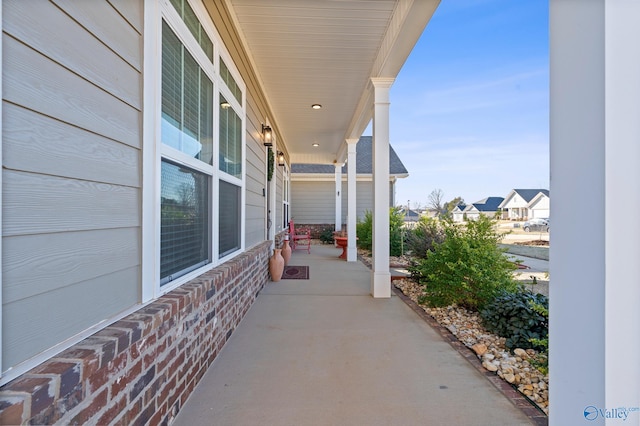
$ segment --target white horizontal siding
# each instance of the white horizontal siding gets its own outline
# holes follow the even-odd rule
[[[141,186],[142,0],[43,1],[12,1],[3,3],[3,124],[2,128],[3,230],[3,301],[2,366],[5,371],[136,305],[140,300]]]
[[[292,185],[292,215],[294,222],[302,224],[335,224],[335,182],[329,181],[294,181]],[[373,207],[373,192],[372,181],[358,181],[356,185],[356,212],[358,220],[362,220],[366,211],[371,211]],[[341,195],[341,215],[343,223],[347,222],[348,195],[347,184],[343,181]]]

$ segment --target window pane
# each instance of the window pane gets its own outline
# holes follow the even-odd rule
[[[162,83],[162,142],[168,145],[208,164],[213,164],[213,84],[199,66],[167,24],[163,21]]]
[[[219,194],[219,257],[223,257],[239,249],[240,249],[241,213],[241,192],[240,187],[224,181],[220,181]]]
[[[213,44],[200,23],[197,17],[187,0],[171,0],[172,4],[193,36],[199,44],[206,55],[213,63]]]
[[[207,175],[163,160],[161,164],[161,249],[160,259],[161,281],[162,285],[201,266],[210,262],[209,249],[210,242],[209,221],[209,179]]]
[[[242,91],[233,78],[229,70],[224,61],[220,57],[220,74],[223,80],[234,96],[239,103],[242,104]]]
[[[230,105],[222,95],[220,95],[220,124],[219,169],[235,177],[240,178],[242,173],[242,120],[238,116]]]

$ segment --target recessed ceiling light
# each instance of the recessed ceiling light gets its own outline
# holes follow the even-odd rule
[[[321,109],[322,107],[322,105],[318,104],[314,104],[310,107],[312,107],[312,109]]]
[[[313,143],[312,146],[315,147],[319,147],[319,144],[317,143]]]

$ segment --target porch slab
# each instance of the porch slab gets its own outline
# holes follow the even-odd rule
[[[311,253],[294,252],[290,264],[310,266],[310,280],[286,280],[268,283],[221,353],[176,417],[173,425],[339,425],[356,424],[379,425],[399,424],[410,425],[531,425],[531,421],[418,315],[395,295],[388,299],[374,299],[370,294],[371,271],[360,262],[346,262],[338,257],[340,251],[332,246],[313,245]]]

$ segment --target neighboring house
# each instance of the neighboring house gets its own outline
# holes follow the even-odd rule
[[[473,220],[478,219],[480,215],[492,217],[500,210],[499,206],[505,198],[499,197],[488,197],[481,200],[466,206],[463,211],[463,215],[464,219],[469,220]]]
[[[468,205],[464,204],[458,204],[452,211],[452,218],[454,222],[463,222],[465,219],[465,214],[464,212]]]
[[[428,209],[424,209],[419,212],[420,216],[431,218],[435,218],[438,217],[439,213],[436,209],[426,208]]]
[[[550,214],[550,199],[548,191],[541,191],[529,202],[528,206],[529,214],[529,218],[549,218]]]
[[[381,9],[364,2],[298,2],[292,14],[291,2],[253,2],[249,8],[244,0],[93,0],[89,1],[3,0],[1,7],[1,179],[2,245],[1,296],[0,424],[169,424],[268,282],[268,257],[286,229],[284,218],[291,202],[287,163],[345,163],[356,141],[371,122],[388,130],[388,104],[373,104],[388,97],[391,86],[440,1],[386,1]],[[390,297],[388,261],[372,277],[374,297]],[[268,181],[268,144],[282,161]],[[374,151],[385,153],[389,133],[379,130]],[[386,170],[379,170],[373,179],[378,188],[388,187]],[[388,230],[382,230],[373,245],[388,244]],[[374,215],[388,215],[386,206],[375,205]]]
[[[539,217],[548,217],[548,203],[549,191],[546,189],[512,189],[499,207],[505,212],[503,218],[513,220],[525,220],[531,217],[534,217],[530,211],[530,204],[535,197],[540,193],[547,197],[547,216],[536,216]]]
[[[410,228],[414,227],[416,223],[420,220],[421,215],[417,212],[413,210],[409,209],[410,210],[404,209],[402,211],[403,215],[404,213],[404,218],[405,226],[409,227]]]
[[[313,225],[335,225],[336,184],[335,177],[335,166],[319,164],[295,164],[291,166],[292,197],[291,204],[291,218],[295,223]],[[372,136],[362,136],[356,145],[356,213],[359,220],[363,219],[365,211],[372,211],[373,205],[372,166]],[[408,171],[392,147],[389,146],[389,207],[395,206],[395,186],[397,179],[409,177]],[[346,182],[349,164],[347,163],[341,169],[341,217],[346,224],[348,191]]]

